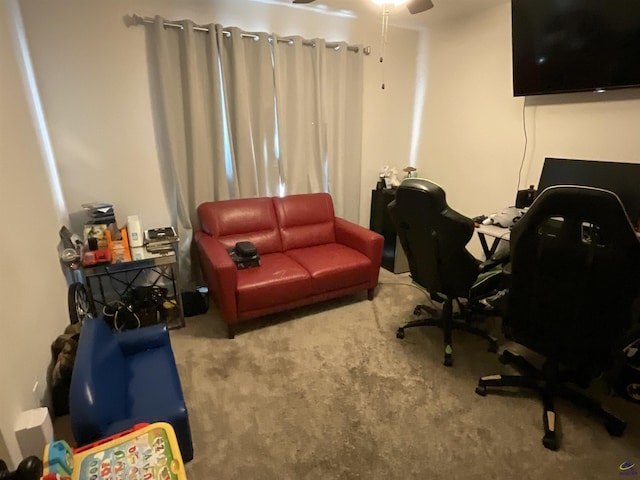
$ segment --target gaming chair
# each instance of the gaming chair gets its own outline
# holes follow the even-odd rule
[[[489,340],[489,351],[497,351],[497,343],[494,337],[471,323],[472,313],[485,310],[478,302],[480,298],[496,293],[499,286],[501,272],[498,268],[480,277],[481,272],[488,272],[496,263],[483,263],[468,252],[466,246],[474,232],[474,222],[447,206],[445,191],[437,184],[426,179],[410,178],[404,180],[398,188],[395,199],[388,206],[389,212],[408,260],[411,277],[415,283],[425,289],[433,301],[443,303],[442,313],[430,306],[418,305],[413,314],[428,313],[428,317],[410,322],[397,330],[397,338],[404,338],[404,329],[422,326],[437,326],[444,330],[444,365],[452,366],[452,333],[454,329],[463,330]],[[455,301],[461,313],[454,315],[453,308]],[[464,305],[459,299],[469,299]]]
[[[632,305],[640,284],[640,243],[619,198],[610,191],[585,186],[554,186],[546,189],[538,196],[526,214],[512,228],[510,239],[510,288],[503,328],[506,337],[544,357],[542,368],[506,349],[500,358],[502,363],[514,365],[523,375],[496,375],[481,377],[475,392],[484,397],[492,387],[521,387],[541,391],[543,400],[544,446],[553,450],[557,449],[554,397],[562,396],[582,406],[603,419],[610,434],[621,435],[627,424],[575,387],[586,387],[591,380],[610,367],[632,320]]]

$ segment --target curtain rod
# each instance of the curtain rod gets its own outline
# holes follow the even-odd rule
[[[131,19],[128,23],[133,25],[150,24],[154,24],[155,20],[150,17],[144,17],[134,14],[129,17]],[[183,29],[183,25],[178,23],[168,22],[164,21],[163,25],[166,27]],[[201,25],[194,25],[193,30],[209,33],[209,28]],[[252,38],[257,39],[258,35],[250,33],[244,32],[240,35],[244,38]],[[348,45],[346,50],[358,53],[361,47]],[[339,43],[331,42],[333,43],[326,43],[327,48],[335,49],[339,47]],[[362,48],[364,55],[370,55],[371,51],[371,46],[366,46]],[[303,40],[302,45],[309,46],[315,47],[315,43],[308,40]],[[284,43],[290,43],[292,40],[285,38],[279,38],[277,42]],[[231,32],[224,30],[222,31],[227,37],[231,35]],[[269,40],[273,37],[269,36]]]

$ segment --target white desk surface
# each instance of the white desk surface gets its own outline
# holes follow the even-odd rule
[[[503,240],[509,240],[511,231],[509,228],[505,228],[494,225],[485,225],[481,224],[474,229],[477,233],[492,237]],[[636,236],[640,241],[640,232],[636,231]]]
[[[475,229],[477,233],[504,240],[509,240],[511,229],[507,228],[500,227],[496,225],[485,225],[481,224]]]

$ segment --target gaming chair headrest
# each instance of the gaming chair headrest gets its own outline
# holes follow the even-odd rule
[[[557,185],[546,188],[535,200],[528,211],[519,222],[513,226],[511,236],[511,247],[518,240],[522,232],[528,229],[538,230],[540,222],[553,217],[561,217],[576,229],[580,229],[583,223],[592,223],[606,230],[610,238],[614,239],[617,244],[630,244],[638,249],[638,242],[632,225],[621,201],[617,195],[610,191],[594,187],[570,185]],[[576,240],[580,240],[579,234]]]
[[[445,191],[437,184],[426,179],[412,178],[404,179],[399,188],[395,198],[403,197],[405,194],[410,197],[415,201],[424,202],[424,205],[420,205],[421,208],[433,209],[436,212],[441,212],[448,208]]]

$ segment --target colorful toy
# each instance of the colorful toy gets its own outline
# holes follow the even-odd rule
[[[66,441],[63,440],[59,441],[55,441],[45,447],[43,459],[44,467],[44,472],[47,472],[51,474],[58,474],[62,477],[70,477],[73,470],[73,451]]]
[[[170,424],[162,422],[137,425],[132,429],[75,450],[72,454],[65,442],[54,442],[45,448],[45,463],[43,480],[63,480],[67,477],[71,480],[187,480],[184,467],[174,430]]]

